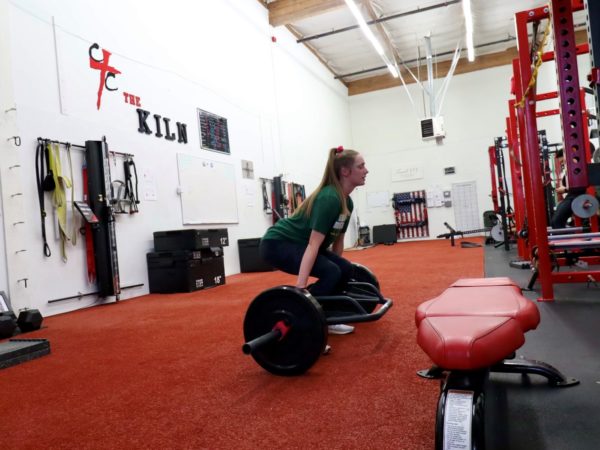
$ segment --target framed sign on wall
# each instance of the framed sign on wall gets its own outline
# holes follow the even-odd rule
[[[230,149],[228,131],[227,119],[201,109],[197,109],[200,133],[201,148],[227,154],[230,154]]]

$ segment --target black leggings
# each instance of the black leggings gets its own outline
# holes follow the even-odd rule
[[[353,273],[353,268],[352,263],[333,252],[328,250],[320,250],[318,254],[310,274],[312,276],[318,278],[317,282],[308,288],[313,295],[330,295],[342,292]],[[277,239],[262,239],[260,246],[260,254],[262,259],[278,269],[290,274],[297,275],[299,272],[301,261],[306,249],[306,245]]]
[[[557,206],[555,211],[551,219],[550,226],[555,229],[565,228],[568,220],[572,215],[572,209],[571,207],[573,200],[586,191],[582,192],[572,192],[567,194],[563,199]]]

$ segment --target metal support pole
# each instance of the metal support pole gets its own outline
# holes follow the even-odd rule
[[[531,185],[532,181],[529,158],[527,157],[526,140],[526,128],[523,108],[516,108],[516,100],[509,101],[510,114],[514,116],[516,127],[518,131],[518,147],[516,148],[522,168],[524,187],[524,197],[525,201],[524,218],[524,227],[527,231],[528,247],[524,259],[530,260],[532,256],[532,250],[536,245],[536,236],[533,231],[534,225],[534,205],[532,197],[532,190]],[[519,63],[519,59],[513,59],[513,71],[515,90],[515,97],[519,99],[522,97],[523,93]]]
[[[525,200],[523,186],[523,179],[519,154],[516,118],[514,104],[514,100],[509,101],[510,117],[506,118],[507,147],[509,152],[509,159],[511,174],[512,189],[517,240],[517,249],[520,260],[528,260],[528,254],[524,238],[519,238],[518,233],[524,228],[525,207]]]
[[[434,85],[433,64],[433,57],[431,43],[431,36],[425,36],[426,50],[427,71],[428,77],[428,91],[427,93],[429,97],[429,117],[436,117],[436,110]]]
[[[595,99],[596,109],[596,115],[600,115],[600,98],[598,85],[600,84],[600,2],[597,0],[585,0],[585,7],[587,14],[587,30],[592,70],[591,77],[591,81]]]
[[[490,162],[491,182],[491,188],[492,186],[491,195],[493,206],[494,212],[499,213],[498,197],[497,186],[496,174],[495,170],[496,162],[495,150],[495,146],[489,146],[488,149],[488,154]]]
[[[527,195],[530,214],[528,214],[529,224],[529,238],[534,237],[537,248],[537,268],[542,288],[542,294],[538,301],[553,301],[554,297],[551,276],[551,264],[546,231],[547,223],[543,206],[545,201],[543,192],[541,167],[539,161],[539,153],[536,114],[535,89],[531,89],[524,99],[523,109],[525,122],[525,128],[521,134],[525,149],[524,156],[528,163],[528,171],[530,182],[530,190]],[[526,93],[532,74],[530,56],[530,49],[527,30],[527,24],[531,16],[528,11],[516,13],[516,23],[519,58],[520,88],[522,93]]]
[[[504,178],[503,167],[502,138],[495,138],[495,145],[494,149],[495,153],[497,175],[498,181],[499,200],[500,200],[499,210],[501,217],[501,222],[504,240],[504,247],[506,251],[510,251],[508,227],[508,217],[509,209],[506,202],[508,194],[505,177]]]
[[[582,106],[579,94],[579,81],[573,17],[573,10],[571,2],[566,0],[552,0],[551,5],[551,18],[554,34],[554,48],[557,75],[565,158],[567,170],[567,187],[569,191],[576,189],[584,189],[588,187],[587,166],[588,162],[585,158],[585,152],[587,136],[583,134]]]

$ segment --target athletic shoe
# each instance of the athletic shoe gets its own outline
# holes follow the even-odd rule
[[[328,355],[331,351],[331,346],[328,344],[327,343],[323,351],[323,355]]]
[[[340,335],[349,334],[353,332],[354,332],[354,327],[349,325],[341,324],[337,324],[335,325],[330,325],[328,326],[328,330],[329,334],[336,334]]]

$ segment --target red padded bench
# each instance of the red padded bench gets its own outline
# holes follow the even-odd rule
[[[520,288],[508,277],[482,278],[461,279],[455,282],[439,296],[423,303],[418,307],[415,318],[418,330],[417,341],[419,345],[438,367],[449,370],[470,370],[488,367],[506,358],[525,343],[524,333],[537,327],[540,321],[539,312],[535,304],[522,296]]]
[[[417,342],[434,363],[432,368],[417,373],[426,378],[442,378],[442,383],[436,418],[435,449],[457,448],[475,450],[485,448],[484,424],[484,388],[490,372],[498,372],[542,375],[554,386],[570,386],[578,384],[577,380],[566,377],[555,368],[544,362],[515,358],[515,351],[525,343],[525,332],[536,328],[540,321],[540,315],[535,303],[525,298],[517,284],[507,277],[459,279],[440,295],[419,305],[415,315],[417,330]]]

